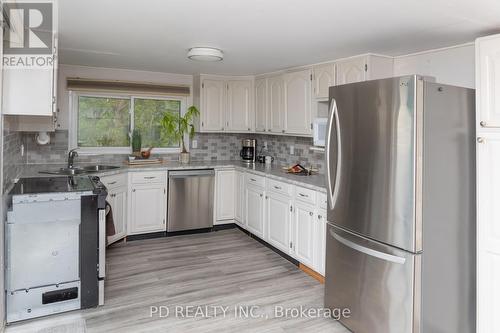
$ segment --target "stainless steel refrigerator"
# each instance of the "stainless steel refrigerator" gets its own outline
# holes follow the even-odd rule
[[[352,313],[339,321],[355,333],[398,333],[413,332],[454,333],[475,331],[475,181],[474,90],[429,82],[419,76],[407,76],[329,87],[330,111],[326,144],[328,211],[325,305],[330,308],[349,308]]]

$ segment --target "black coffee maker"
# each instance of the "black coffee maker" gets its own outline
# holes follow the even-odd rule
[[[242,142],[242,148],[240,152],[240,156],[245,163],[254,163],[256,158],[256,140],[252,139],[243,139]]]

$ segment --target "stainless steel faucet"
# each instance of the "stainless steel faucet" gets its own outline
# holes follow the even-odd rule
[[[72,169],[73,167],[74,162],[74,158],[78,156],[78,153],[75,151],[79,148],[75,148],[75,149],[70,150],[68,154],[68,163],[67,165],[68,169]]]

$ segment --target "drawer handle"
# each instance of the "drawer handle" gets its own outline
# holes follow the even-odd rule
[[[112,181],[114,182],[109,182],[108,185],[112,185],[117,183],[117,181]]]
[[[300,196],[305,197],[306,197],[307,199],[308,195],[301,193],[299,193]]]
[[[256,180],[257,179],[251,178],[250,179],[250,180],[255,182]]]
[[[149,177],[144,177],[144,179],[153,179],[157,177],[154,176],[147,176]]]
[[[279,190],[282,189],[282,188],[278,186],[274,186],[274,188]]]

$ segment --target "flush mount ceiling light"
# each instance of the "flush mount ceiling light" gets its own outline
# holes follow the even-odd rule
[[[223,52],[220,50],[215,48],[203,47],[192,47],[188,52],[187,57],[192,60],[201,61],[219,61],[223,60]]]

